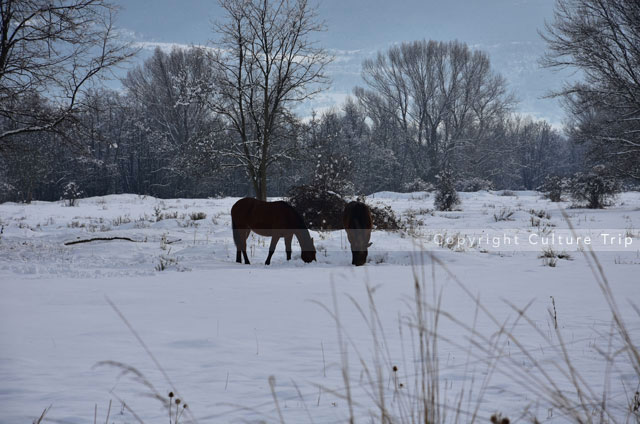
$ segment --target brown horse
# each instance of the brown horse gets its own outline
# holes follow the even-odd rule
[[[343,224],[348,238],[351,245],[352,255],[352,264],[358,266],[365,265],[368,253],[367,249],[373,244],[370,241],[372,226],[372,220],[371,213],[367,205],[360,202],[352,201],[346,205],[343,214]]]
[[[233,238],[237,249],[236,262],[241,263],[241,253],[244,258],[245,264],[249,264],[246,248],[246,241],[251,231],[261,236],[272,237],[267,258],[265,264],[269,265],[279,239],[283,237],[285,241],[287,260],[291,259],[292,250],[290,245],[294,234],[297,238],[302,249],[301,256],[302,260],[307,263],[316,260],[316,251],[311,237],[302,217],[296,212],[292,206],[283,201],[267,202],[251,198],[244,198],[237,201],[233,206],[231,211]]]

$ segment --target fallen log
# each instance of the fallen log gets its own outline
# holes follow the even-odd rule
[[[96,241],[104,241],[121,240],[133,242],[137,242],[139,241],[126,237],[96,237],[98,238],[85,239],[66,242],[65,241],[64,245],[71,245]]]

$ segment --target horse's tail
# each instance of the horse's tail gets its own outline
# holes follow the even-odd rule
[[[238,230],[232,215],[232,229],[233,239],[236,246],[238,249],[242,245],[242,241]]]

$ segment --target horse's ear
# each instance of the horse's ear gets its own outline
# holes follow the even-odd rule
[[[374,242],[369,242],[367,246],[367,247],[371,247],[373,243]]]

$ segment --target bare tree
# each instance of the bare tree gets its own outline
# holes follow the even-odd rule
[[[310,36],[324,28],[317,20],[317,12],[304,0],[220,0],[220,4],[226,13],[226,20],[215,25],[214,29],[218,36],[211,56],[216,72],[215,82],[218,92],[211,104],[213,110],[227,118],[237,138],[234,148],[227,152],[238,164],[246,169],[257,198],[267,199],[267,176],[269,167],[289,156],[291,109],[295,104],[308,100],[326,87],[328,80],[324,73],[325,68],[331,59],[325,50],[315,45]]]
[[[393,117],[402,133],[400,148],[398,153],[402,163],[413,160],[416,168],[426,170],[425,174],[420,176],[432,181],[441,170],[451,164],[457,147],[465,143],[473,143],[482,137],[493,124],[503,118],[514,101],[507,92],[505,80],[491,70],[488,56],[482,52],[470,50],[465,43],[455,42],[417,41],[392,47],[387,52],[378,54],[377,58],[364,60],[362,74],[368,89],[356,88],[355,94],[363,105],[373,115],[385,114]]]
[[[0,129],[0,146],[10,144],[9,137],[23,133],[55,130],[63,121],[71,116],[77,106],[82,89],[109,69],[123,62],[135,53],[129,45],[120,43],[113,24],[116,8],[105,0],[0,0],[0,115],[3,119],[3,125]],[[22,99],[35,93],[48,99],[51,106],[48,113],[37,113],[27,108],[21,107]]]
[[[584,77],[583,81],[570,84],[554,95],[564,96],[572,121],[572,136],[591,145],[592,157],[598,162],[606,161],[615,167],[619,174],[640,179],[640,2],[623,0],[557,0],[554,21],[546,24],[546,31],[541,34],[550,49],[543,59],[543,64],[549,67],[572,67],[578,69]]]

